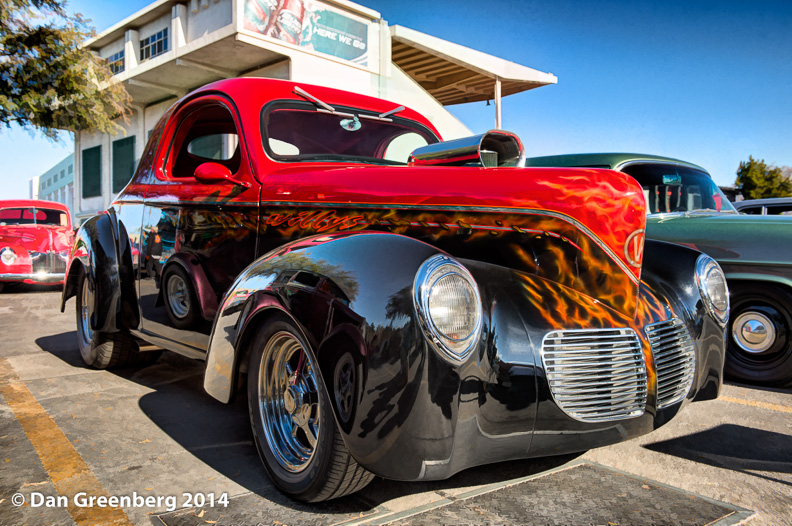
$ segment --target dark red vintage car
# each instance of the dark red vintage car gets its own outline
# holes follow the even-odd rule
[[[645,203],[641,187],[630,176],[610,170],[517,168],[524,156],[520,140],[503,131],[442,143],[433,125],[419,113],[390,102],[317,86],[253,78],[221,81],[195,91],[176,103],[155,127],[133,179],[108,210],[86,222],[78,233],[62,300],[75,296],[79,347],[86,363],[98,368],[151,362],[160,352],[137,346],[139,340],[206,361],[205,389],[224,403],[241,391],[248,397],[251,423],[261,458],[277,487],[301,500],[316,501],[345,495],[363,487],[375,475],[401,480],[442,479],[470,466],[510,459],[561,454],[609,444],[647,433],[669,421],[687,402],[717,398],[721,382],[728,293],[721,270],[710,257],[682,246],[644,241]]]
[[[9,200],[0,202],[0,288],[6,283],[47,284],[63,284],[67,262],[72,246],[74,236],[69,210],[65,205],[55,202],[36,200]]]

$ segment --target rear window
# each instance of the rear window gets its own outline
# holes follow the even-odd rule
[[[312,104],[292,103],[281,103],[264,108],[261,119],[263,146],[268,155],[275,160],[292,162],[299,161],[331,161],[391,164],[406,164],[411,152],[419,147],[438,142],[438,138],[426,128],[410,120],[392,117],[390,121],[370,119],[360,110],[345,108],[337,108],[343,115],[317,110]]]

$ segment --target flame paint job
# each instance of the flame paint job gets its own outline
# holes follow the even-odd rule
[[[393,209],[416,207],[438,210],[478,209],[482,211],[496,209],[498,213],[528,211],[553,211],[568,222],[586,227],[593,241],[601,241],[611,252],[614,260],[629,269],[636,282],[640,275],[640,268],[630,266],[624,254],[624,245],[631,233],[645,227],[645,209],[642,191],[630,177],[613,172],[579,169],[537,169],[528,171],[516,168],[425,167],[339,167],[335,165],[307,165],[287,168],[270,173],[267,178],[267,192],[262,194],[262,204],[291,202],[310,203],[330,208],[347,202],[370,207]]]

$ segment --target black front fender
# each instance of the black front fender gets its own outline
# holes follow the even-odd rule
[[[366,469],[395,478],[419,478],[423,458],[447,458],[453,445],[453,433],[460,379],[453,366],[431,350],[417,320],[412,300],[413,284],[417,270],[430,257],[441,252],[436,248],[411,238],[387,233],[358,233],[314,237],[289,244],[257,260],[240,275],[225,296],[218,312],[209,345],[204,385],[208,393],[221,401],[229,403],[236,388],[238,371],[243,367],[246,337],[270,314],[285,313],[299,325],[315,354],[332,402],[333,372],[337,354],[349,351],[355,360],[360,382],[354,413],[343,418],[332,403],[338,424],[350,452]],[[420,442],[431,451],[419,446],[407,459],[408,447]],[[440,398],[451,392],[454,396],[447,400]],[[439,385],[441,379],[454,385]]]
[[[128,235],[124,226],[118,219],[112,208],[88,220],[81,226],[76,235],[70,258],[62,296],[61,312],[65,311],[65,301],[79,293],[77,289],[79,274],[84,273],[94,288],[95,304],[92,330],[103,332],[116,332],[123,329],[137,328],[139,324],[139,311],[134,279],[131,248]]]

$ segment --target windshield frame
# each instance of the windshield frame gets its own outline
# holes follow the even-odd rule
[[[721,196],[721,210],[717,210],[708,208],[701,208],[693,210],[674,212],[651,212],[647,202],[646,208],[647,216],[657,217],[661,216],[678,215],[692,215],[704,213],[719,214],[739,214],[739,213],[707,171],[700,167],[684,163],[668,160],[648,159],[642,160],[638,159],[624,162],[613,168],[634,178],[643,187],[640,181],[632,175],[624,171],[625,168],[636,165],[665,165],[688,170],[698,173],[707,178],[716,189]]]
[[[316,112],[321,114],[326,112],[318,110],[315,104],[307,101],[288,99],[282,99],[269,102],[262,107],[259,118],[259,125],[261,137],[261,146],[265,154],[270,160],[280,163],[313,163],[322,162],[406,166],[407,162],[394,161],[382,158],[346,155],[342,154],[306,154],[297,156],[276,154],[269,146],[269,137],[265,123],[270,113],[277,110],[292,110]],[[429,127],[416,121],[398,116],[394,114],[387,117],[393,124],[413,131],[427,139],[427,144],[434,144],[442,141]],[[376,117],[380,115],[376,111],[346,106],[333,105],[335,111],[362,116]],[[372,122],[381,121],[384,119],[369,119],[362,117],[361,122]]]

